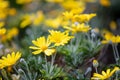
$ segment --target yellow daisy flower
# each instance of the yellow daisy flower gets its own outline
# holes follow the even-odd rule
[[[101,41],[104,45],[105,44],[112,42],[113,43],[119,43],[120,41],[120,36],[118,35],[116,36],[112,34],[108,33],[107,32],[104,36],[105,39]]]
[[[51,30],[49,30],[50,35],[48,36],[50,37],[48,37],[51,42],[55,43],[55,46],[58,46],[63,45],[67,43],[68,43],[68,42],[72,37],[73,39],[73,36],[69,36],[68,33],[69,32],[63,32]]]
[[[102,74],[94,73],[92,79],[91,77],[92,80],[96,79],[103,80],[110,78],[117,70],[120,70],[119,67],[113,67],[115,68],[111,71],[110,69],[107,69],[106,73],[105,71],[102,71]]]
[[[92,13],[90,14],[86,14],[74,15],[72,19],[72,22],[78,22],[82,23],[85,22],[89,22],[92,18],[96,16],[96,14]]]
[[[12,66],[20,59],[21,55],[21,53],[17,52],[18,53],[12,52],[11,54],[7,54],[7,56],[5,57],[3,56],[0,60],[0,69],[5,68],[3,67],[8,67],[8,68]]]
[[[53,19],[46,19],[45,21],[45,25],[49,27],[51,27],[55,29],[59,28],[60,25],[62,21],[61,18],[55,18]]]
[[[110,0],[101,0],[99,1],[102,6],[109,7],[111,4]]]
[[[73,14],[72,10],[71,12],[66,11],[62,13],[62,14],[66,20],[72,19],[73,15]]]
[[[41,38],[37,38],[36,42],[34,39],[32,42],[35,46],[30,46],[29,48],[36,50],[37,51],[31,52],[36,55],[37,54],[41,54],[39,53],[43,52],[48,56],[52,55],[55,51],[55,49],[49,49],[49,47],[51,43],[48,39],[46,41],[45,37],[39,37]]]
[[[1,28],[0,31],[0,35],[2,35],[6,33],[6,29],[5,28]]]
[[[112,30],[116,30],[117,28],[117,23],[115,21],[111,21],[109,25],[110,25],[110,29]]]
[[[85,23],[79,24],[79,22],[76,26],[76,24],[72,24],[72,26],[71,27],[67,26],[64,26],[64,28],[69,30],[73,32],[73,33],[80,32],[88,32],[91,28],[87,25],[83,24]]]

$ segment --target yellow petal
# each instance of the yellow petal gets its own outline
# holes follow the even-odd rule
[[[110,73],[110,69],[106,69],[108,70],[106,72],[108,76]]]
[[[40,48],[32,46],[31,46],[28,48],[35,49],[40,49]]]
[[[48,56],[52,55],[55,51],[55,49],[48,49],[44,51],[47,56]]]
[[[42,51],[43,50],[39,50],[32,52],[32,53],[36,55],[36,54],[40,54]]]
[[[102,75],[104,76],[108,75],[103,71],[102,70]]]
[[[101,79],[104,79],[104,76],[96,73],[95,72],[93,76]]]
[[[119,67],[115,67],[111,72],[109,75],[110,76],[112,76],[113,75],[115,71],[120,70]]]

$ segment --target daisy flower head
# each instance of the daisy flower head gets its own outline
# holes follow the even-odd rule
[[[10,53],[12,54],[7,54],[6,58],[4,55],[0,60],[0,69],[4,68],[5,67],[10,67],[14,65],[15,63],[16,65],[16,62],[20,59],[21,55],[21,53],[19,52],[15,53],[15,52]]]
[[[55,44],[55,46],[66,45],[64,44],[68,43],[69,40],[73,38],[73,36],[69,36],[69,35],[67,31],[64,32],[52,30],[49,30],[50,35],[48,37],[50,41],[51,42]]]
[[[114,69],[113,70],[109,69],[107,69],[105,73],[105,71],[102,71],[102,74],[94,73],[92,78],[90,79],[95,80],[96,79],[100,80],[104,80],[110,78],[116,71],[120,70],[119,67],[114,67]]]
[[[29,48],[34,50],[36,51],[31,52],[36,55],[37,54],[41,54],[39,53],[43,52],[48,56],[52,55],[55,51],[55,49],[51,49],[48,47],[52,44],[51,43],[48,38],[47,41],[44,36],[42,37],[37,38],[37,40],[33,40],[32,43],[36,46],[30,46]]]

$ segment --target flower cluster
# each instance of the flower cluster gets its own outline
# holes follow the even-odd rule
[[[64,45],[65,43],[69,43],[68,42],[72,37],[73,39],[73,36],[69,36],[68,33],[69,32],[63,32],[59,31],[49,30],[50,35],[49,35],[47,39],[46,40],[44,36],[42,37],[37,38],[36,42],[34,39],[32,42],[36,47],[32,46],[28,47],[35,50],[36,50],[38,51],[34,51],[33,54],[38,54],[42,52],[43,52],[48,56],[52,55],[55,51],[54,47],[53,49],[52,47]],[[51,46],[52,43],[53,43],[55,44]]]

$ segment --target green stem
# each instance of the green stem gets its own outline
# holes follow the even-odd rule
[[[114,46],[113,42],[112,45],[114,56],[116,63],[118,64],[116,52]]]
[[[118,58],[119,61],[120,56],[119,58],[119,53],[117,48],[117,44],[115,44],[114,49],[115,47],[116,54]]]
[[[96,73],[98,73],[97,67],[95,67]]]
[[[50,72],[50,75],[53,70],[53,65],[55,60],[56,54],[55,52],[55,54],[51,56],[51,64],[49,74]]]
[[[47,73],[48,73],[48,66],[47,62],[48,64],[46,55],[44,55],[45,59],[45,61],[46,65],[45,65]]]

